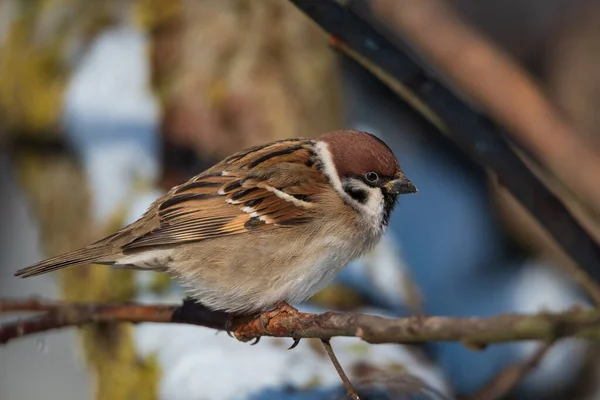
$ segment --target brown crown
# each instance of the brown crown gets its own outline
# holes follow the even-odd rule
[[[371,134],[364,132],[353,130],[340,130],[326,133],[316,138],[317,140],[322,141],[328,144],[328,148],[331,153],[340,178],[351,176],[361,176],[368,172],[372,171],[377,173],[383,177],[395,177],[401,172],[400,167],[398,162],[392,151],[382,140]]]

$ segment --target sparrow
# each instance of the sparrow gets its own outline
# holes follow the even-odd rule
[[[154,202],[140,218],[112,235],[80,249],[48,259],[18,271],[15,275],[26,278],[73,266],[92,264],[104,264],[122,268],[163,272],[177,279],[193,299],[209,309],[236,315],[249,315],[269,310],[281,304],[295,304],[306,300],[329,283],[342,268],[371,249],[383,235],[399,194],[416,193],[416,188],[404,174],[393,152],[382,140],[371,134],[354,130],[342,130],[325,133],[313,139],[305,138],[285,139],[250,148],[232,155],[181,185],[176,186]]]

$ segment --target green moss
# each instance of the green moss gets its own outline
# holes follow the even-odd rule
[[[53,130],[57,127],[59,120],[63,93],[67,77],[66,68],[61,61],[61,48],[63,44],[62,40],[55,41],[45,46],[38,46],[32,45],[31,40],[32,21],[22,17],[14,23],[9,30],[8,37],[0,55],[1,62],[0,81],[0,106],[8,129],[23,129],[31,132],[49,130]]]
[[[170,22],[175,18],[179,18],[181,14],[181,2],[178,0],[167,1],[161,0],[136,0],[135,6],[134,19],[135,21],[143,30],[151,32]]]
[[[91,2],[84,0],[13,0],[15,7],[5,40],[0,48],[0,112],[5,130],[11,131],[28,132],[32,134],[45,134],[58,131],[63,102],[64,90],[71,72],[69,59],[69,54],[74,43],[86,44],[102,30],[116,21],[116,7],[108,7],[112,2]]]

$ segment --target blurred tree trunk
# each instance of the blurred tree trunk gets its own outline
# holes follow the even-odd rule
[[[563,109],[579,132],[600,152],[600,5],[596,2],[591,1],[586,8],[577,8],[571,12],[552,38],[552,42],[547,48],[547,53],[544,64],[545,68],[546,84],[549,93],[557,104]],[[585,367],[563,398],[596,398],[600,392],[599,372],[600,368],[600,346],[596,344],[589,349]]]
[[[548,91],[555,101],[567,114],[579,132],[600,150],[600,83],[600,6],[596,3],[587,8],[574,11],[554,36],[554,40],[549,48],[545,60]]]
[[[153,45],[151,53],[154,86],[164,106],[163,131],[166,145],[188,150],[210,163],[246,147],[281,138],[315,135],[325,131],[341,128],[342,120],[337,66],[334,53],[329,49],[326,35],[312,22],[287,1],[275,0],[182,0],[179,9],[170,5],[167,13],[139,14],[140,21],[152,35]],[[177,175],[167,178],[166,186],[178,183],[184,177]],[[141,3],[156,3],[156,0],[141,0]],[[188,174],[201,172],[191,169]]]

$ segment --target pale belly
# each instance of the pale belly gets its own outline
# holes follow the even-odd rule
[[[287,269],[287,277],[283,279],[286,283],[281,285],[273,290],[270,301],[276,303],[283,300],[291,304],[299,303],[307,299],[328,285],[345,266],[355,258],[359,256],[356,252],[351,243],[345,240],[333,237],[328,237],[321,240],[315,247],[320,249],[309,256],[300,264]]]
[[[217,243],[199,243],[198,246],[211,245],[211,254],[215,257],[197,257],[206,250],[182,252],[175,249],[148,252],[128,257],[127,261],[139,268],[150,269],[162,269],[177,277],[190,295],[209,308],[239,314],[248,314],[271,309],[281,301],[285,301],[293,305],[304,301],[328,285],[346,265],[354,259],[361,256],[378,238],[371,238],[369,243],[357,243],[339,237],[328,236],[318,239],[312,239],[308,242],[289,244],[293,247],[277,247],[281,253],[289,253],[289,258],[281,255],[270,257],[272,250],[262,250],[263,246],[257,246],[250,243],[243,244],[236,240],[234,246],[228,241],[224,240]]]

